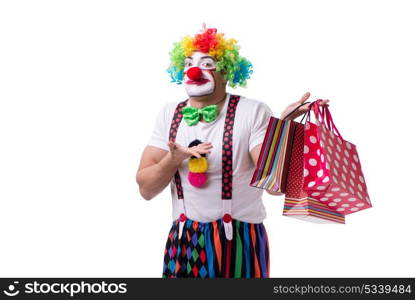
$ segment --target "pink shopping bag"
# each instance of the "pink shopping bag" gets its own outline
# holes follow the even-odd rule
[[[304,125],[300,123],[296,123],[291,156],[289,164],[285,200],[284,202],[283,215],[316,223],[336,223],[345,224],[345,216],[342,214],[332,209],[326,202],[322,202],[312,198],[303,188],[304,175]]]
[[[311,197],[326,204],[335,211],[344,215],[372,207],[358,154],[354,144],[343,139],[334,123],[327,104],[321,107],[317,104],[322,100],[318,100],[312,104],[312,110],[315,114],[316,120],[316,124],[309,122],[309,115],[305,126],[304,141],[304,182],[303,187]]]

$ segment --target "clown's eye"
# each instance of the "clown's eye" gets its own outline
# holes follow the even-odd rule
[[[185,63],[185,67],[189,67],[192,66],[192,62],[188,61],[186,62]]]
[[[207,69],[207,70],[214,69],[216,67],[215,62],[210,59],[207,59],[202,61],[200,66],[202,67],[200,68]]]

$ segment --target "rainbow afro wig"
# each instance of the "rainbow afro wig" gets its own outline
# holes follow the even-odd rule
[[[217,33],[217,29],[213,28],[208,28],[204,25],[201,32],[192,37],[186,35],[181,41],[174,43],[173,49],[170,52],[170,66],[167,70],[171,77],[173,82],[181,85],[184,75],[184,61],[187,56],[191,56],[193,51],[200,51],[206,53],[211,56],[216,60],[216,71],[222,71],[230,87],[242,86],[246,86],[246,82],[252,72],[252,64],[245,58],[239,55],[239,47],[235,39],[226,39],[223,33]]]

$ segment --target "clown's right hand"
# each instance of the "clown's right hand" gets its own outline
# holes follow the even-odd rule
[[[192,147],[185,147],[175,142],[170,141],[167,143],[170,149],[171,154],[174,159],[180,162],[192,156],[192,155],[198,158],[200,158],[202,153],[203,154],[211,153],[210,149],[214,146],[209,142],[205,142]]]

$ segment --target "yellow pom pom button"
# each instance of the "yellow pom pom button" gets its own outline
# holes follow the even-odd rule
[[[206,158],[204,157],[200,157],[202,158],[193,158],[189,159],[188,164],[188,168],[190,172],[197,173],[203,173],[207,171],[208,167],[208,163]]]

